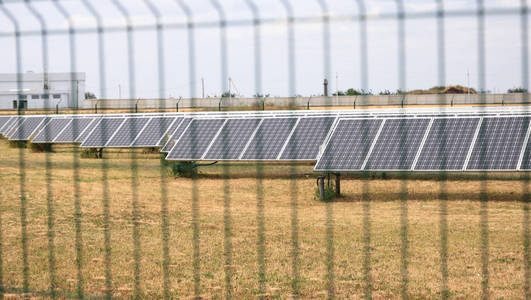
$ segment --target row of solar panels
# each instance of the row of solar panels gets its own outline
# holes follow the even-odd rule
[[[0,117],[0,133],[12,140],[27,140],[33,137],[32,142],[67,143],[81,143],[81,147],[163,147],[162,152],[168,152],[167,159],[174,160],[318,160],[315,171],[393,170],[531,170],[531,152],[529,142],[529,117],[499,116],[470,117],[466,116],[437,118],[414,117],[408,118],[355,118],[321,117],[216,118],[190,118],[170,116],[132,117],[48,117],[42,116],[20,117]]]
[[[315,167],[316,171],[393,170],[460,170],[464,171],[485,170],[531,170],[530,117],[476,117],[397,119],[340,119],[334,129],[333,133],[327,141]]]

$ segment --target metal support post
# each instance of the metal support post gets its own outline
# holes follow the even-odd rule
[[[323,175],[319,175],[317,179],[317,183],[319,190],[320,199],[323,201],[325,200],[325,193],[324,182],[325,176]]]
[[[340,196],[341,192],[340,183],[341,179],[341,176],[338,172],[336,175],[335,173],[335,186],[336,196]]]

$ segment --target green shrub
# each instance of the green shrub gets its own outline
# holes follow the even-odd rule
[[[27,146],[27,141],[23,141],[9,140],[8,143],[9,147],[14,148],[26,148]]]
[[[181,177],[192,178],[197,176],[198,174],[197,165],[193,162],[186,161],[184,162],[169,162],[167,160],[165,164],[169,167],[169,174],[174,177]]]
[[[336,196],[335,190],[333,186],[331,185],[330,187],[326,185],[325,184],[324,191],[324,199],[321,199],[319,190],[318,186],[315,190],[314,198],[318,201],[328,202],[332,202]]]
[[[37,152],[35,153],[42,152],[53,152],[52,144],[50,143],[30,143],[30,148],[32,152]]]
[[[99,150],[96,148],[87,148],[89,149],[85,149],[81,150],[80,155],[81,158],[101,158]]]

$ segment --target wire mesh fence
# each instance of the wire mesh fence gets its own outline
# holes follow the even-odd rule
[[[14,73],[16,88],[0,81],[0,98],[13,103],[17,115],[46,114],[37,125],[45,139],[61,136],[66,127],[55,133],[52,126],[44,126],[64,104],[73,141],[83,145],[53,145],[54,151],[38,151],[36,143],[2,140],[0,159],[0,293],[1,297],[86,298],[362,298],[452,298],[471,297],[530,298],[529,174],[525,167],[529,132],[528,104],[529,88],[528,7],[526,1],[443,1],[423,2],[383,1],[376,3],[361,1],[183,1],[0,0],[2,72]],[[242,93],[255,100],[249,107],[259,112],[274,95],[287,95],[287,108],[296,108],[303,97],[309,110],[312,94],[325,110],[306,118],[345,114],[334,110],[340,101],[339,82],[345,87],[358,87],[352,91],[357,135],[361,140],[359,167],[343,172],[334,171],[333,160],[349,154],[331,151],[320,172],[313,172],[316,159],[282,159],[308,147],[300,111],[275,111],[269,120],[266,115],[189,113],[204,110],[208,101],[243,101]],[[475,108],[463,108],[462,117],[470,110],[470,145],[458,170],[433,169],[429,172],[414,172],[430,130],[438,133],[433,151],[441,154],[439,164],[448,165],[453,120],[435,124],[436,116],[457,113],[448,95],[437,94],[437,108],[423,109],[387,111],[387,117],[364,118],[355,108],[381,89],[381,96],[400,97],[400,106],[407,106],[407,88],[433,84],[443,88],[473,73],[476,83]],[[503,124],[488,119],[487,114],[513,114],[510,109],[496,111],[488,106],[498,87],[519,87],[519,123]],[[491,167],[494,154],[487,146],[491,132],[501,132],[500,137],[522,132],[519,144],[501,146],[501,162],[515,162],[512,168]],[[330,201],[316,201],[315,177],[322,179],[341,173],[343,196]],[[163,137],[186,146],[173,163],[159,153]],[[317,149],[324,156],[344,122],[333,121],[321,137],[329,143]],[[114,97],[124,101],[107,119],[92,113]],[[159,139],[150,147],[132,147],[148,127]],[[41,92],[28,85],[27,69],[42,70]],[[382,161],[393,147],[396,167],[379,167],[370,155],[381,155]],[[151,114],[137,113],[140,97],[156,99]],[[237,158],[207,159],[213,148],[223,153],[239,150]],[[84,90],[98,94],[97,106],[83,106]],[[58,71],[68,72],[61,88],[55,88],[50,75]],[[27,118],[15,118],[12,127],[31,130]],[[385,137],[387,128],[396,132],[391,136],[378,154],[378,137]],[[180,96],[186,97],[188,112],[167,112],[179,109]],[[81,119],[94,117],[94,127],[87,133]],[[335,86],[335,95],[322,90],[322,79]],[[168,137],[169,127],[183,132],[177,140]],[[38,96],[43,107],[33,107],[32,94]],[[92,137],[93,146],[76,138],[83,135]],[[283,143],[273,144],[272,134],[283,136]],[[165,125],[164,116],[181,118]],[[417,120],[426,131],[415,131]],[[121,145],[120,129],[128,143]],[[469,81],[464,94],[471,94]],[[220,161],[212,165],[200,161]]]

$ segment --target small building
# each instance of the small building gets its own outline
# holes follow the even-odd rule
[[[0,73],[0,109],[4,110],[11,109],[49,109],[62,108],[75,109],[79,108],[85,98],[85,73],[35,73],[30,71],[19,75],[18,77],[16,73]]]

